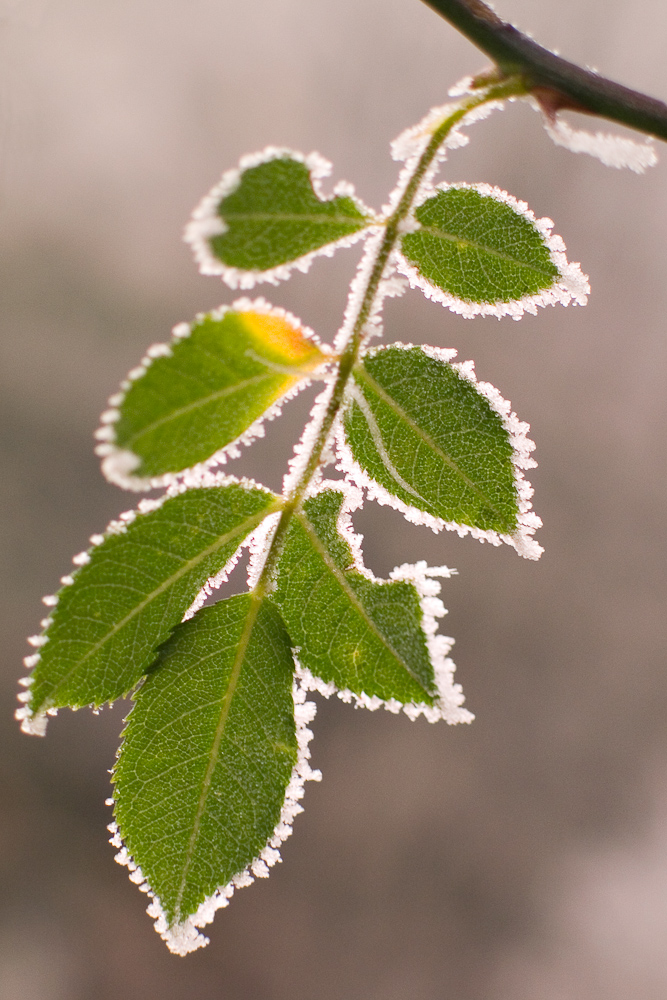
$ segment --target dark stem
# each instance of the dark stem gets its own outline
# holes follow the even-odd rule
[[[548,112],[554,113],[564,107],[606,118],[667,141],[667,104],[623,86],[582,68],[556,55],[499,18],[482,0],[422,0],[440,14],[493,60],[503,74],[520,74],[528,88]]]

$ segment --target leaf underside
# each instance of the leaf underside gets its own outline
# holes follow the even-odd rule
[[[238,188],[222,199],[216,211],[227,228],[223,234],[210,237],[209,242],[213,255],[227,266],[246,271],[265,271],[290,262],[366,228],[373,220],[365,216],[349,196],[339,196],[323,201],[314,191],[308,167],[296,159],[283,157],[270,160],[243,171]]]
[[[109,533],[104,542],[90,551],[90,562],[75,573],[74,582],[60,591],[38,664],[32,674],[30,710],[35,714],[50,707],[99,705],[127,694],[154,660],[156,647],[167,638],[171,629],[179,623],[206,581],[224,567],[247,536],[275,506],[276,497],[267,491],[232,484],[220,487],[191,490],[165,501],[157,511],[139,515],[121,534]]]
[[[350,545],[338,530],[338,519],[344,499],[342,492],[327,489],[305,502],[303,510],[292,518],[278,570],[276,586],[272,598],[278,605],[294,645],[299,647],[299,662],[324,682],[333,682],[339,690],[396,700],[404,704],[415,702],[431,705],[437,696],[434,674],[422,625],[422,613],[418,594],[413,584],[405,581],[372,581],[356,568]]]
[[[367,356],[354,370],[354,391],[344,419],[345,435],[355,460],[369,476],[405,504],[443,521],[510,534],[517,526],[518,506],[512,459],[513,449],[508,431],[486,397],[450,364],[429,356],[420,348],[389,346]]]
[[[132,382],[120,407],[120,415],[115,426],[116,446],[134,454],[141,462],[132,471],[137,477],[152,477],[181,471],[210,458],[214,453],[239,437],[273,404],[309,375],[326,357],[315,344],[281,315],[265,312],[229,310],[221,316],[211,314],[198,318],[189,336],[172,341],[170,356],[154,359],[142,377]]]
[[[551,287],[559,276],[542,235],[531,221],[508,204],[474,189],[450,187],[439,192],[416,209],[415,217],[420,225],[416,231],[405,234],[400,242],[403,255],[428,282],[457,299],[474,303],[510,302],[541,293]]]
[[[289,639],[276,608],[245,593],[202,609],[191,619],[176,628],[138,692],[124,732],[120,755],[114,773],[116,819],[124,842],[159,901],[170,926],[195,913],[201,903],[260,854],[280,820],[281,809],[297,755],[292,688],[293,662]]]

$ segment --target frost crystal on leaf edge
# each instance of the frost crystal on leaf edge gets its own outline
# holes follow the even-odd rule
[[[443,529],[455,531],[462,537],[468,535],[496,546],[503,542],[513,547],[521,557],[537,560],[544,550],[532,537],[543,521],[532,511],[531,498],[534,492],[522,470],[537,467],[537,462],[530,456],[536,445],[528,438],[529,424],[520,420],[511,409],[511,403],[503,398],[497,389],[488,382],[478,382],[474,370],[474,362],[469,361],[451,365],[488,400],[492,408],[499,414],[512,446],[512,460],[518,507],[518,529],[510,535],[443,520],[408,504],[391,493],[375,480],[356,462],[345,437],[342,412],[337,418],[334,431],[337,463],[336,467],[352,483],[365,490],[370,499],[401,512],[409,522],[430,527],[436,534]],[[365,356],[371,356],[389,347],[409,350],[417,347],[434,360],[450,364],[458,352],[454,350],[397,342],[390,345],[371,348]],[[349,392],[348,403],[355,397]]]
[[[250,290],[260,283],[276,285],[289,278],[293,268],[305,274],[318,256],[332,257],[337,249],[351,246],[367,236],[374,225],[375,213],[356,197],[353,185],[345,181],[337,182],[329,199],[324,195],[321,188],[321,181],[332,174],[332,164],[318,153],[313,152],[306,156],[288,148],[269,146],[260,152],[242,157],[237,168],[226,171],[220,180],[199,203],[184,231],[184,241],[190,245],[200,272],[205,275],[218,275],[232,289]],[[254,270],[250,271],[228,266],[214,256],[208,242],[211,236],[224,234],[226,227],[217,210],[221,201],[238,189],[244,171],[275,159],[291,159],[307,166],[316,196],[323,202],[342,195],[351,198],[357,208],[369,221],[365,228],[314,250],[294,260],[264,271]]]
[[[111,833],[110,843],[119,850],[114,860],[130,869],[130,879],[152,899],[146,913],[155,920],[155,929],[172,953],[183,956],[208,944],[210,940],[198,930],[213,921],[216,911],[227,906],[235,890],[251,884],[255,878],[269,877],[270,868],[281,860],[279,847],[292,834],[294,818],[303,810],[299,800],[304,796],[304,783],[309,780],[321,781],[321,771],[310,768],[310,744],[313,735],[308,726],[316,715],[316,704],[306,700],[306,690],[296,678],[292,689],[294,705],[298,754],[287,789],[279,821],[265,847],[246,867],[204,901],[195,913],[179,924],[170,927],[159,900],[124,846],[116,822],[111,823],[108,828]]]

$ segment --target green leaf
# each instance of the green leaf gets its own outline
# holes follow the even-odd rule
[[[513,441],[503,419],[477,385],[431,350],[396,345],[371,351],[354,369],[354,386],[344,420],[345,438],[362,476],[351,474],[363,484],[376,484],[375,495],[406,512],[417,511],[426,517],[413,517],[438,529],[448,523],[511,536],[518,528],[519,504],[515,477]],[[530,444],[524,441],[524,464]]]
[[[183,954],[207,942],[193,928],[208,922],[233,892],[232,878],[251,865],[255,875],[269,874],[265,867],[279,859],[276,848],[290,830],[278,827],[298,754],[292,687],[294,665],[288,636],[277,609],[245,593],[202,609],[194,618],[178,626],[160,650],[155,665],[136,694],[113,777],[116,821],[127,850],[157,899],[148,912],[158,917],[158,927],[173,951]],[[288,821],[298,809],[292,800],[284,814]],[[236,884],[252,881],[246,873]]]
[[[157,485],[181,471],[226,452],[237,455],[239,439],[248,441],[261,432],[261,420],[270,409],[303,386],[315,369],[328,359],[308,331],[283,310],[266,308],[221,310],[199,317],[191,327],[183,323],[169,346],[154,349],[125,385],[125,393],[110,400],[116,406],[103,415],[104,423],[97,436],[103,442],[96,450],[104,456],[103,471],[112,482],[135,489]]]
[[[231,287],[249,288],[258,280],[276,281],[289,275],[286,265],[299,261],[305,271],[312,254],[333,249],[335,244],[347,244],[377,220],[352,195],[349,185],[344,185],[344,191],[330,198],[320,196],[317,186],[318,179],[330,172],[330,165],[314,154],[305,159],[300,154],[285,150],[270,149],[258,157],[250,157],[241,162],[240,170],[228,172],[198,207],[186,232],[186,239],[192,246],[203,273],[220,274]]]
[[[157,647],[182,618],[208,580],[223,570],[248,534],[256,528],[268,513],[278,509],[277,497],[267,491],[234,483],[218,487],[193,489],[165,501],[157,510],[136,516],[133,520],[112,524],[106,536],[88,552],[75,559],[80,567],[59,593],[47,629],[35,642],[42,645],[32,675],[25,721],[27,729],[39,723],[34,719],[49,709],[66,706],[99,705],[122,696],[134,686],[153,661]]]
[[[403,568],[412,579],[377,580],[362,567],[359,554],[352,550],[343,493],[327,487],[306,502],[291,520],[279,565],[273,599],[279,607],[293,643],[298,647],[299,663],[312,675],[370,708],[378,707],[379,700],[391,702],[394,708],[416,702],[423,710],[433,706],[432,718],[441,717],[443,697],[457,706],[461,700],[451,687],[451,662],[443,659],[451,641],[436,636],[433,616],[445,613],[439,601],[434,603],[426,616],[420,599],[429,592],[429,586],[416,587],[420,574],[413,568]],[[430,581],[431,598],[440,587]],[[325,694],[333,692],[314,685]]]
[[[415,209],[416,229],[401,237],[401,248],[404,259],[399,269],[432,298],[469,317],[478,313],[520,316],[524,309],[535,313],[536,306],[560,301],[566,304],[571,298],[583,304],[589,287],[577,265],[568,264],[563,253],[564,246],[560,237],[550,236],[550,220],[537,220],[526,206],[498,189],[481,184],[478,188],[468,186],[447,186]]]

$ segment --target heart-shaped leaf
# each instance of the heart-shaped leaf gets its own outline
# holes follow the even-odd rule
[[[332,198],[323,198],[317,188],[319,179],[330,172],[330,165],[316,154],[306,158],[290,150],[268,149],[262,154],[242,160],[239,170],[227,172],[196,210],[186,232],[186,240],[191,244],[203,274],[220,274],[231,287],[251,288],[257,281],[275,282],[289,275],[289,265],[296,263],[305,271],[313,256],[321,252],[330,253],[336,245],[349,245],[355,238],[376,221],[371,212],[355,199],[349,184],[338,185]]]

